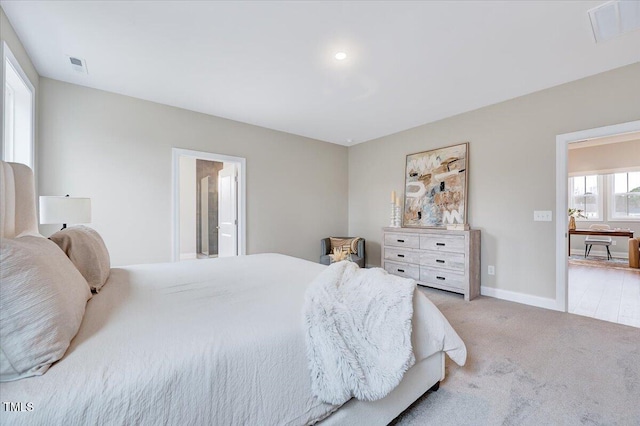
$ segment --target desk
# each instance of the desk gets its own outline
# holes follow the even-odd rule
[[[608,236],[612,237],[615,236],[633,238],[634,232],[630,230],[614,229],[605,230],[585,229],[576,229],[568,231],[568,255],[571,255],[570,251],[571,245],[571,235],[591,235]]]

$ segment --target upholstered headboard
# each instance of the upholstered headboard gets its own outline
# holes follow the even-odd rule
[[[0,235],[4,238],[13,238],[26,235],[40,235],[38,229],[36,211],[35,188],[33,171],[25,165],[16,163],[8,163],[0,160]]]

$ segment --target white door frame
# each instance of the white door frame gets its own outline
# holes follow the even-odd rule
[[[568,145],[575,142],[627,133],[640,131],[640,120],[630,122],[557,135],[556,140],[556,310],[568,312],[568,258],[567,254],[568,222],[568,199],[567,195],[568,187]]]
[[[172,148],[172,224],[173,228],[172,233],[172,261],[178,261],[180,258],[180,225],[179,180],[179,158],[183,156],[210,161],[235,163],[238,168],[237,176],[238,180],[238,255],[246,255],[246,158],[178,148]]]
[[[1,71],[2,97],[0,101],[0,158],[4,158],[4,140],[5,136],[4,121],[5,102],[4,89],[6,82],[6,62],[9,61],[14,69],[27,87],[31,94],[31,155],[32,169],[34,173],[34,177],[37,193],[38,184],[37,175],[38,173],[36,149],[36,91],[34,86],[9,47],[4,40],[0,45],[0,54],[2,62],[0,67]]]

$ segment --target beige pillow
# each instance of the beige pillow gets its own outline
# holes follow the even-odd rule
[[[342,248],[343,252],[349,252],[347,253],[357,254],[357,248],[358,242],[361,238],[358,237],[354,238],[342,238],[330,237],[331,249],[331,253],[334,249],[338,247]]]
[[[91,290],[95,292],[99,291],[109,277],[110,269],[110,259],[108,251],[101,236],[94,229],[84,226],[75,226],[58,231],[49,238],[58,245],[66,254],[87,281]]]
[[[0,358],[0,381],[4,382],[44,374],[52,363],[62,358],[79,328],[85,311],[86,303],[91,297],[86,281],[70,261],[55,244],[43,237],[26,236],[15,239],[2,239],[0,250]]]

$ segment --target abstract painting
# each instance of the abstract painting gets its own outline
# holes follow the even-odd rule
[[[468,143],[463,143],[458,145],[407,155],[405,177],[405,198],[403,220],[403,227],[444,227],[450,224],[467,224],[467,179]]]

